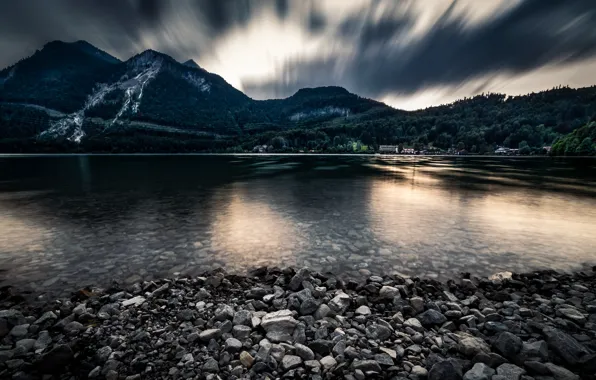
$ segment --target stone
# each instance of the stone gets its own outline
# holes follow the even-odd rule
[[[558,366],[552,363],[546,363],[545,365],[552,375],[556,380],[580,380],[580,376],[570,371],[565,368]]]
[[[130,299],[126,300],[122,302],[122,306],[125,307],[132,306],[137,307],[141,305],[146,301],[145,297],[141,296],[137,296]]]
[[[55,313],[51,311],[47,311],[39,318],[33,323],[34,325],[47,326],[48,326],[54,323],[58,318]]]
[[[306,268],[300,268],[296,273],[289,282],[288,287],[290,290],[295,291],[299,290],[301,286],[303,281],[304,281],[308,278],[310,274],[308,269]]]
[[[297,355],[305,361],[311,360],[315,360],[315,355],[313,351],[308,347],[302,344],[298,343],[297,342],[294,346],[296,354]]]
[[[328,305],[331,310],[337,314],[342,314],[346,311],[349,306],[351,302],[351,300],[349,296],[343,292],[339,291],[334,298],[330,301]]]
[[[481,353],[476,354],[472,360],[472,362],[476,363],[480,362],[485,364],[492,368],[496,368],[502,364],[507,362],[507,360],[501,356],[495,353],[479,352]]]
[[[21,338],[26,337],[29,331],[29,324],[20,324],[22,325],[18,325],[14,326],[10,332],[10,335],[15,338]]]
[[[495,349],[502,355],[506,358],[511,359],[515,358],[522,349],[522,340],[515,335],[509,332],[501,332],[498,336],[494,344]]]
[[[523,369],[513,364],[512,364],[507,363],[503,364],[497,368],[497,375],[503,376],[507,379],[514,380],[519,380],[521,376],[522,375],[526,373],[527,372]]]
[[[409,327],[417,331],[424,331],[424,328],[419,320],[415,318],[411,318],[407,320],[403,323],[404,328],[405,327]]]
[[[243,348],[242,342],[235,338],[227,338],[225,342],[225,348],[227,352],[234,353],[239,351]]]
[[[573,366],[577,366],[585,362],[586,358],[590,357],[590,352],[582,345],[569,335],[555,328],[546,328],[542,331],[547,338],[548,347],[554,351],[560,356],[569,364]]]
[[[382,371],[380,366],[379,363],[374,360],[354,360],[351,365],[352,369],[356,370],[360,370],[365,373],[370,372],[374,372],[379,373]]]
[[[417,365],[413,367],[412,366],[411,374],[417,378],[426,378],[428,374],[428,372],[424,367]]]
[[[232,320],[234,316],[234,311],[233,307],[223,304],[225,305],[221,305],[215,310],[214,314],[214,318],[219,321]]]
[[[491,380],[492,376],[495,374],[495,370],[491,368],[483,363],[476,363],[469,371],[464,374],[463,380]]]
[[[380,289],[379,293],[379,297],[382,299],[387,299],[391,300],[395,297],[401,296],[400,295],[400,293],[398,289],[394,287],[388,286],[384,286]]]
[[[219,372],[219,366],[218,361],[212,358],[209,358],[204,364],[202,368],[203,370],[204,371],[210,373],[215,373]]]
[[[572,321],[581,325],[585,324],[586,320],[585,316],[575,309],[571,308],[559,308],[561,309],[556,310],[566,318]]]
[[[530,360],[534,360],[547,361],[549,357],[547,343],[544,341],[536,341],[531,343],[523,342],[522,348],[520,354],[524,361]]]
[[[241,325],[247,326],[251,325],[252,321],[252,315],[250,311],[244,310],[240,310],[235,313],[233,319],[233,324],[234,326]]]
[[[382,347],[380,347],[379,350],[380,351],[388,355],[393,359],[397,359],[397,352],[394,350],[388,348]]]
[[[359,307],[355,310],[355,314],[360,315],[366,316],[371,314],[371,311],[369,307],[365,305]]]
[[[38,336],[37,340],[35,341],[34,348],[36,350],[44,350],[49,346],[52,341],[52,339],[48,331],[41,331]]]
[[[109,358],[113,351],[111,347],[109,346],[105,346],[99,349],[98,349],[95,355],[97,361],[101,363],[105,363]]]
[[[314,319],[318,320],[322,319],[333,314],[333,312],[329,307],[329,306],[325,304],[320,304],[314,315]]]
[[[441,325],[448,320],[443,314],[438,311],[433,309],[430,309],[418,315],[417,318],[423,326]]]
[[[300,305],[299,311],[301,315],[309,315],[313,313],[318,309],[319,305],[319,304],[315,299],[311,297],[304,300]]]
[[[282,360],[281,365],[283,370],[287,371],[296,368],[302,364],[302,360],[299,356],[291,355],[285,355]]]
[[[206,342],[210,341],[212,339],[217,339],[222,335],[222,331],[219,329],[209,329],[199,333],[199,337],[201,341]]]
[[[461,339],[458,345],[458,351],[464,355],[470,357],[482,352],[487,353],[491,353],[489,346],[480,338],[470,336],[465,338]]]
[[[100,366],[96,366],[94,369],[89,372],[87,377],[90,379],[92,379],[99,378],[101,374],[101,368]]]
[[[239,359],[242,365],[248,368],[251,368],[254,362],[254,358],[246,351],[242,351],[240,355]]]
[[[453,359],[444,360],[434,364],[428,374],[428,380],[462,380],[462,370],[461,366],[457,361]]]
[[[19,348],[25,352],[27,352],[33,349],[34,346],[36,341],[35,339],[21,339],[15,343],[16,347]]]
[[[501,272],[491,275],[488,279],[491,281],[495,283],[499,283],[506,280],[511,280],[512,278],[513,273],[508,271],[503,271],[505,272]]]
[[[335,356],[343,355],[346,349],[347,345],[345,340],[340,340],[333,346],[332,350],[332,354]]]
[[[315,360],[309,360],[304,362],[305,367],[309,373],[310,372],[316,373],[320,372],[320,369],[321,365],[319,361]]]
[[[337,361],[331,356],[326,356],[319,360],[319,361],[324,370],[329,370],[333,368],[337,365]]]
[[[50,351],[42,356],[34,365],[39,372],[46,374],[59,373],[70,363],[74,356],[72,349],[67,345],[60,345],[55,347]]]
[[[381,365],[388,366],[392,366],[394,365],[394,361],[393,360],[388,354],[384,353],[381,353],[374,355],[374,360],[378,362]]]
[[[420,297],[412,297],[410,300],[410,304],[414,310],[416,315],[424,311],[424,300]]]
[[[269,313],[264,316],[261,321],[261,325],[269,335],[270,332],[273,335],[286,335],[291,336],[293,333],[298,321],[293,318],[293,313],[289,310],[280,310],[280,311]]]
[[[78,335],[81,331],[85,329],[85,327],[80,323],[76,321],[72,321],[64,326],[64,332],[68,335]]]
[[[387,339],[391,336],[392,332],[389,328],[383,325],[374,323],[366,327],[366,336],[370,339],[379,340],[383,341]]]
[[[241,340],[245,339],[249,337],[252,331],[251,327],[240,325],[238,325],[233,327],[232,333],[234,337],[240,340]]]

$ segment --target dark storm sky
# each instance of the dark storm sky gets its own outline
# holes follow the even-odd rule
[[[361,95],[381,100],[400,108],[419,108],[482,92],[495,91],[516,94],[545,89],[561,84],[577,87],[596,84],[596,0],[417,0],[409,1],[387,0],[48,0],[0,0],[0,66],[5,67],[30,54],[50,40],[74,41],[84,39],[123,60],[147,48],[164,52],[179,60],[193,59],[208,70],[220,74],[233,85],[255,98],[285,97],[302,87],[339,85]]]

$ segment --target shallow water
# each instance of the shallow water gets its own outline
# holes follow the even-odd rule
[[[543,268],[570,270],[596,263],[596,160],[500,158],[317,156],[64,156],[0,157],[0,273],[3,283],[40,292],[54,293],[90,284],[106,285],[114,280],[127,283],[164,276],[197,274],[219,266],[236,273],[260,265],[313,267],[318,270],[355,274],[366,270],[445,279],[464,271],[484,276],[502,270],[522,271]]]

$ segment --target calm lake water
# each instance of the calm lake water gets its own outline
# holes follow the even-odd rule
[[[0,157],[0,285],[10,284],[36,292],[66,292],[87,284],[106,285],[115,280],[126,283],[166,276],[194,275],[219,266],[236,273],[260,265],[307,266],[320,270],[353,274],[398,272],[402,274],[445,279],[464,271],[483,276],[504,270],[521,271],[543,268],[569,270],[596,263],[596,161],[517,158],[477,158],[322,156],[64,156]]]

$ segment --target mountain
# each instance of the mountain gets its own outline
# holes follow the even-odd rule
[[[382,103],[353,94],[340,87],[305,88],[284,99],[258,101],[250,98],[218,76],[203,69],[192,60],[181,63],[164,54],[149,49],[123,62],[84,41],[69,43],[57,41],[47,44],[39,51],[0,72],[0,151],[84,151],[152,152],[205,151],[251,151],[254,146],[268,144],[281,151],[311,150],[334,152],[364,151],[382,144],[421,146],[429,144],[444,149],[456,146],[475,152],[491,152],[497,144],[515,148],[523,142],[538,152],[542,147],[586,124],[596,112],[596,87],[577,89],[563,87],[523,96],[509,97],[499,94],[485,94],[446,105],[413,112],[396,110]]]

